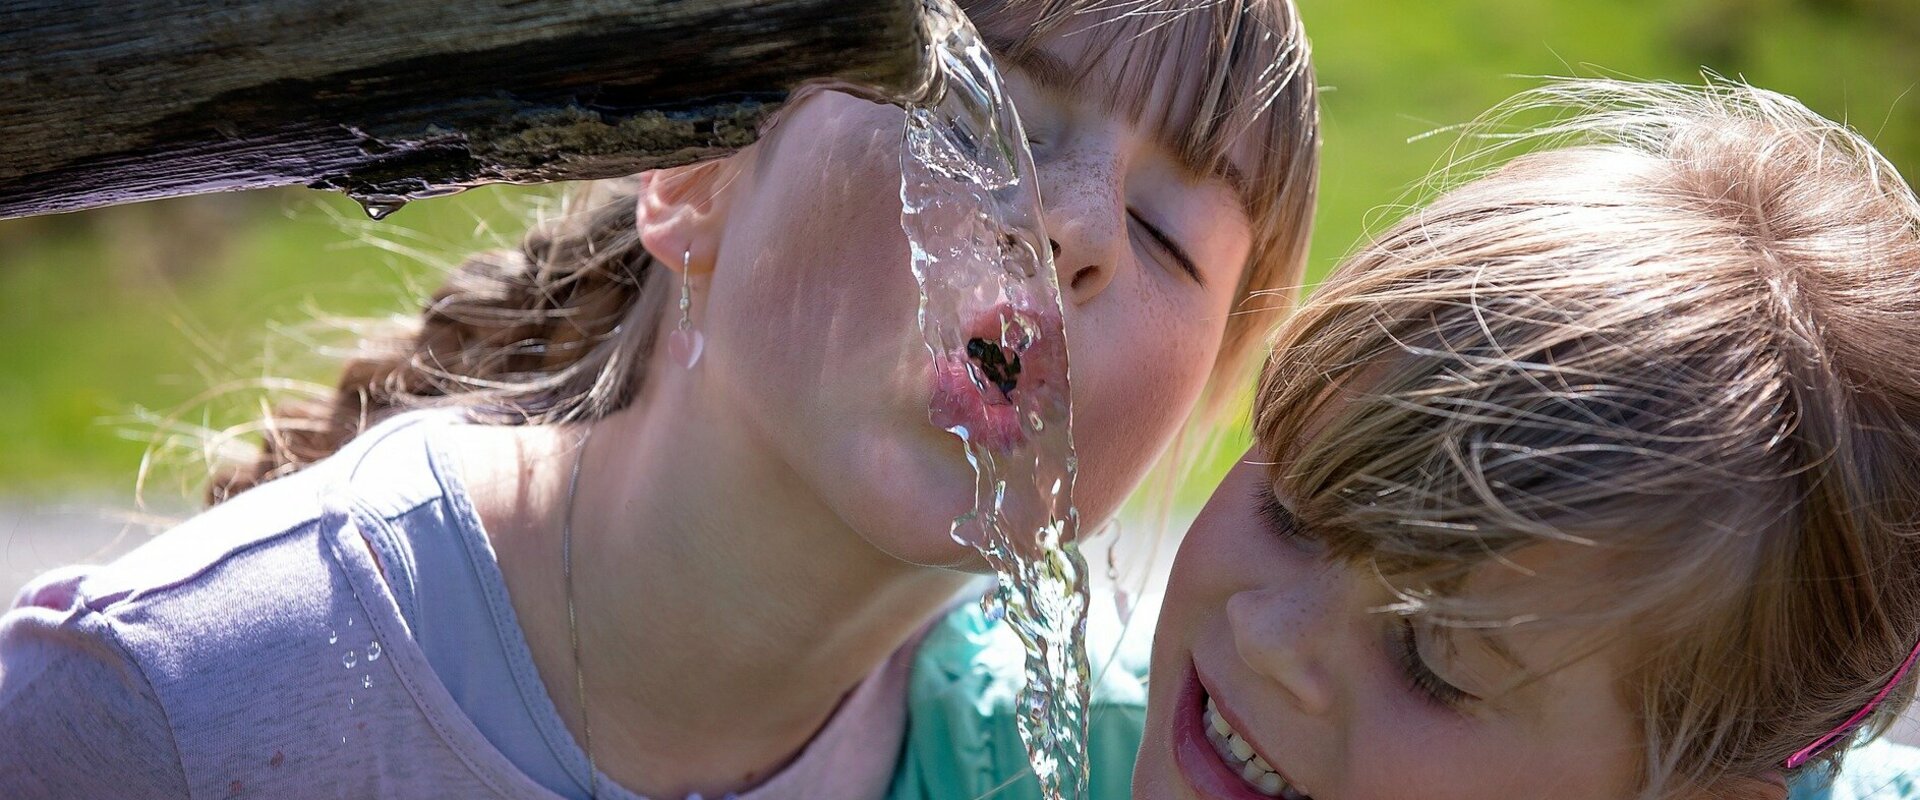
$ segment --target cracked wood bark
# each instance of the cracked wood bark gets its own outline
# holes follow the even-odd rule
[[[532,182],[609,177],[721,155],[752,142],[763,119],[803,80],[828,78],[898,96],[926,82],[921,0],[442,0],[418,3],[353,0],[86,0],[0,0],[0,219],[187,194],[296,184],[347,191],[375,204],[481,182]]]

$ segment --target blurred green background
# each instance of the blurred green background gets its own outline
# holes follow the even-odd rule
[[[208,393],[269,377],[331,382],[328,352],[311,330],[325,317],[411,314],[411,300],[436,285],[438,272],[468,251],[512,241],[538,207],[559,190],[500,187],[415,204],[376,224],[339,196],[299,190],[195,198],[0,223],[0,445],[0,504],[30,505],[82,497],[130,505],[136,474],[164,419],[173,425],[217,427],[245,420],[258,394]],[[1920,161],[1920,98],[1906,98],[1920,72],[1920,2],[1901,0],[1302,0],[1323,87],[1326,136],[1322,199],[1314,245],[1314,276],[1321,275],[1363,235],[1392,217],[1389,207],[1437,162],[1451,138],[1409,139],[1466,120],[1542,75],[1597,74],[1694,81],[1703,67],[1797,96],[1825,115],[1851,121],[1911,176]],[[177,508],[193,493],[193,453],[162,451],[163,460],[179,464],[147,491],[154,503]]]

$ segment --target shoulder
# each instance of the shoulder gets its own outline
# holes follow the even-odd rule
[[[909,724],[905,751],[893,794],[894,798],[975,798],[993,791],[996,798],[1039,798],[1039,793],[1018,730],[1018,693],[1025,682],[1024,648],[1006,625],[987,619],[975,605],[967,602],[935,623],[916,652],[909,691]],[[1142,676],[1116,665],[1095,664],[1089,714],[1089,744],[1093,798],[1128,796],[1132,767],[1144,723],[1146,694]],[[1111,651],[1094,641],[1088,650],[1096,654]]]
[[[242,495],[157,537],[109,565],[65,567],[40,576],[23,587],[0,622],[0,751],[17,757],[0,766],[0,796],[179,797],[189,793],[177,720],[178,698],[203,682],[208,658],[222,659],[255,628],[242,622],[259,612],[264,594],[227,575],[270,571],[288,559],[279,543],[312,525],[315,506],[299,481],[293,478]]]
[[[129,753],[129,763],[148,751],[190,761],[211,732],[226,730],[257,697],[238,688],[300,684],[324,658],[340,659],[326,644],[331,629],[347,635],[354,619],[368,617],[365,604],[380,605],[388,592],[375,581],[352,582],[343,550],[387,521],[343,490],[349,460],[335,457],[296,474],[263,484],[188,520],[109,564],[60,568],[35,579],[22,588],[0,622],[0,727],[21,735],[51,724],[59,729],[32,734],[55,742],[63,735],[90,738],[136,735],[151,747],[123,741],[98,751]],[[95,718],[125,723],[95,726],[66,721]]]
[[[418,421],[407,415],[369,430],[339,453],[293,475],[269,481],[189,519],[108,564],[65,567],[31,580],[14,599],[15,610],[35,609],[69,619],[97,616],[100,630],[113,631],[131,652],[142,651],[136,642],[145,632],[176,637],[194,628],[209,636],[243,637],[253,616],[279,620],[289,605],[342,590],[341,583],[326,573],[339,560],[332,548],[339,532],[350,530],[370,539],[421,503],[438,497],[439,484],[432,474],[409,481],[398,480],[386,462],[407,462],[407,446],[382,448],[378,459],[368,454]],[[196,660],[204,662],[211,654],[203,651]]]
[[[269,638],[310,616],[312,590],[326,585],[317,531],[321,515],[304,476],[292,476],[243,494],[161,535],[107,565],[65,567],[38,577],[21,590],[0,623],[0,726],[15,734],[81,741],[112,740],[101,752],[126,752],[130,764],[151,753],[179,762],[183,721],[211,698],[231,695],[236,684],[227,674],[234,665],[256,663]],[[99,725],[55,722],[95,718],[114,723]],[[114,739],[137,734],[142,743]]]
[[[143,664],[164,699],[169,684],[191,681],[228,657],[287,649],[286,637],[326,631],[358,606],[392,597],[387,579],[407,584],[408,553],[393,530],[418,509],[443,498],[443,485],[429,458],[425,430],[445,414],[422,412],[399,415],[368,430],[334,455],[295,474],[264,483],[190,519],[106,565],[64,568],[32,580],[15,599],[16,612],[92,622],[90,629],[111,634],[121,648]],[[358,589],[344,575],[348,562],[368,562],[372,551],[401,557],[373,563],[382,580]]]
[[[0,754],[0,796],[184,797],[187,787],[171,726],[141,666],[99,616],[30,604],[0,618]]]

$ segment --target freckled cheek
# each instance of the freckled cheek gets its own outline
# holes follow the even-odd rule
[[[1134,324],[1088,325],[1069,333],[1075,407],[1076,441],[1082,453],[1082,498],[1100,504],[1115,503],[1130,491],[1188,414],[1211,363],[1205,344],[1193,341],[1197,336],[1146,321]]]
[[[1414,796],[1436,800],[1480,800],[1491,797],[1537,800],[1572,798],[1564,784],[1574,775],[1555,768],[1539,753],[1528,754],[1532,740],[1503,735],[1457,717],[1439,715],[1384,674],[1357,666],[1348,673],[1354,681],[1369,681],[1370,689],[1357,685],[1348,691],[1348,742],[1366,744],[1343,748],[1338,758],[1344,791],[1340,796],[1361,800],[1386,800]],[[1515,769],[1520,764],[1533,765],[1532,769]]]

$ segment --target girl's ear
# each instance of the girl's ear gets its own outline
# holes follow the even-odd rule
[[[675,271],[686,265],[689,272],[700,273],[712,270],[725,220],[731,185],[740,172],[740,155],[686,166],[648,172],[641,175],[636,208],[636,226],[643,247],[660,263]]]

